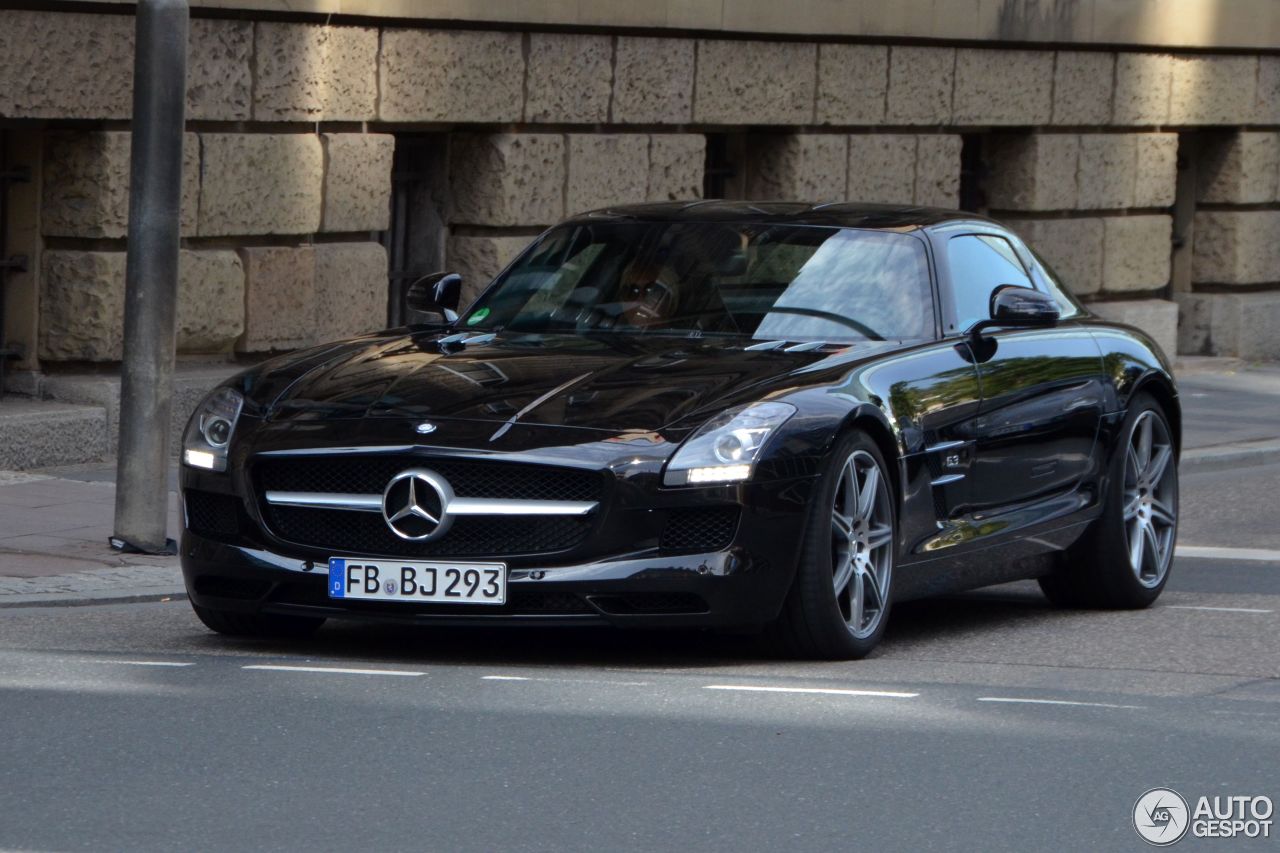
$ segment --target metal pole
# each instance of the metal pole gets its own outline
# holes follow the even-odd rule
[[[137,7],[133,96],[130,193],[122,377],[113,548],[154,553],[166,552],[169,445],[176,325],[188,21],[188,0],[139,0]]]

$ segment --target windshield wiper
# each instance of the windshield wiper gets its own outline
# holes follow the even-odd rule
[[[823,340],[792,343],[785,340],[771,340],[747,346],[744,351],[761,351],[781,349],[786,352],[801,352],[814,350],[833,345],[828,341]]]

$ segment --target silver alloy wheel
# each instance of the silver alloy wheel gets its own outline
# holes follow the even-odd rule
[[[866,451],[856,450],[845,461],[836,490],[832,513],[832,553],[833,583],[837,603],[851,633],[858,639],[865,639],[876,631],[887,608],[893,562],[893,537],[892,512],[887,484],[875,459]]]
[[[1124,479],[1123,519],[1130,565],[1138,581],[1147,588],[1157,587],[1167,574],[1173,551],[1177,514],[1176,467],[1173,463],[1173,447],[1167,426],[1154,410],[1143,411],[1135,421],[1128,440]]]

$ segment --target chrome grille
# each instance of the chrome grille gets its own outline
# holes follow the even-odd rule
[[[370,456],[285,456],[257,460],[251,472],[267,529],[280,539],[329,554],[368,556],[431,557],[532,556],[569,551],[585,542],[599,515],[592,511],[605,490],[602,473],[528,464],[398,454]],[[438,538],[412,541],[398,537],[388,526],[381,513],[381,495],[395,476],[413,469],[428,469],[446,480],[453,493],[450,524],[442,528]],[[325,506],[306,505],[317,498]],[[499,508],[503,501],[516,503]]]
[[[255,465],[255,477],[259,493],[270,491],[381,494],[393,477],[405,469],[427,467],[446,478],[458,497],[540,500],[599,501],[603,490],[602,476],[597,472],[524,464],[405,455],[375,456],[331,456],[270,458],[261,460]]]

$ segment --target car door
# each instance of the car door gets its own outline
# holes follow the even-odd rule
[[[1043,499],[1069,494],[1094,465],[1095,445],[1105,402],[1101,355],[1090,333],[1069,317],[1050,329],[988,328],[972,348],[978,372],[981,400],[977,417],[964,424],[973,448],[967,493],[972,512],[991,517],[1005,510],[1019,510],[1018,528],[1042,520],[1034,505]],[[949,334],[962,337],[978,321],[989,317],[991,293],[1003,285],[1039,288],[1029,271],[1031,258],[1015,239],[992,227],[940,234],[939,259],[945,268],[943,293]],[[1043,518],[1062,512],[1062,501],[1044,503]],[[1009,527],[987,524],[992,535]]]

